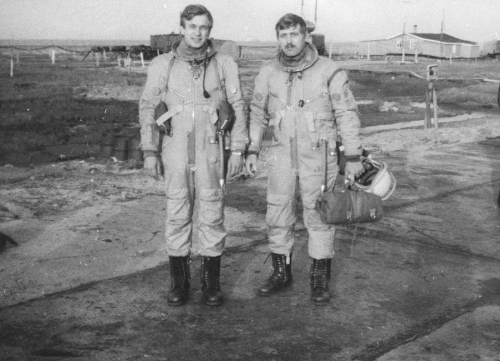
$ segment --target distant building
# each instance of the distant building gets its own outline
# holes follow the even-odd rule
[[[476,58],[480,56],[480,47],[477,43],[456,38],[447,34],[435,33],[416,33],[416,26],[413,33],[404,33],[382,40],[368,40],[359,42],[359,50],[361,56],[367,56],[403,55],[403,50],[406,55],[413,55],[426,56],[436,58]]]
[[[162,53],[167,53],[171,51],[172,45],[176,42],[182,38],[181,34],[175,33],[170,33],[172,34],[152,35],[150,37],[150,45],[154,50],[158,49]]]

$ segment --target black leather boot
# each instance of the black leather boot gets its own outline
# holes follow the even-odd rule
[[[273,271],[272,275],[268,278],[266,282],[258,291],[258,295],[263,296],[268,296],[275,293],[288,287],[292,284],[293,278],[292,280],[291,265],[292,255],[288,256],[288,260],[286,255],[271,253],[272,260],[273,264]]]
[[[330,301],[331,297],[328,284],[330,280],[331,270],[331,259],[313,259],[311,267],[311,277],[310,281],[311,289],[311,299],[315,304],[320,305],[326,305]]]
[[[170,263],[171,277],[171,288],[168,294],[167,300],[169,305],[174,306],[180,306],[186,303],[189,297],[190,279],[190,275],[189,256],[181,257],[175,257],[169,256]]]
[[[203,300],[207,305],[212,306],[220,306],[223,301],[223,294],[220,288],[220,270],[221,256],[215,257],[206,257],[202,257],[201,275],[201,279],[203,296]]]

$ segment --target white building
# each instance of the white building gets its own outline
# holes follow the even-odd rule
[[[403,33],[386,39],[378,40],[368,40],[359,42],[359,51],[361,56],[369,57],[370,56],[402,55],[404,51],[406,55],[415,55],[415,54],[437,58],[476,58],[480,56],[480,47],[477,43],[456,38],[447,34],[442,33]]]

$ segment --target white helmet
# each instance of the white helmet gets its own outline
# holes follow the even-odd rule
[[[366,171],[359,177],[355,178],[354,185],[351,186],[352,189],[357,189],[380,196],[383,201],[389,198],[395,189],[396,185],[396,180],[392,173],[388,171],[386,163],[380,163],[374,160],[370,157],[362,157],[362,163]]]

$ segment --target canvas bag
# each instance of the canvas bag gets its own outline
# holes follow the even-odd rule
[[[374,194],[359,190],[356,191],[343,188],[344,189],[336,189],[321,194],[317,203],[317,208],[320,214],[321,219],[323,223],[335,225],[357,223],[376,222],[383,218],[382,198]]]

